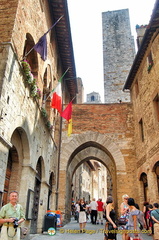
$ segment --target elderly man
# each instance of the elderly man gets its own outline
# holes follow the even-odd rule
[[[24,213],[21,205],[19,204],[17,204],[18,198],[18,194],[16,191],[12,191],[9,195],[9,198],[10,202],[2,207],[0,211],[0,224],[3,224],[1,231],[1,240],[20,240],[20,229],[19,224],[23,222],[25,219]]]
[[[90,204],[89,207],[90,205],[91,215],[91,222],[92,224],[96,224],[97,218],[97,211],[98,205],[94,197]]]

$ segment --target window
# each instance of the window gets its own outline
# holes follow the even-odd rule
[[[135,85],[135,91],[136,97],[137,97],[139,93],[139,89],[138,80],[136,80]]]
[[[155,112],[155,116],[158,122],[159,120],[159,94],[157,94],[154,99],[153,101],[154,105]]]
[[[158,192],[159,194],[159,161],[155,164],[154,168],[155,174],[156,172],[156,176],[157,180],[156,178],[157,182]]]
[[[141,140],[144,141],[144,135],[143,122],[142,117],[139,122],[139,128],[140,132]]]
[[[151,50],[147,58],[148,64],[147,70],[149,73],[153,65],[153,60]]]
[[[92,96],[91,97],[91,102],[94,101],[95,101],[95,99],[94,95]]]
[[[143,185],[144,201],[147,201],[147,193],[148,187],[147,174],[143,172],[140,177],[140,181],[142,181]]]

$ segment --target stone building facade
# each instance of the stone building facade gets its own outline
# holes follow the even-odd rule
[[[104,82],[104,103],[129,102],[130,100],[130,96],[129,92],[123,92],[123,88],[125,81],[130,69],[134,59],[135,55],[135,49],[134,40],[131,34],[130,22],[129,15],[129,9],[125,9],[121,10],[104,12],[102,14],[103,40],[103,60]]]
[[[134,134],[133,111],[131,103],[115,103],[113,104],[73,104],[72,121],[73,127],[73,131],[70,137],[67,136],[67,122],[63,120],[62,129],[61,155],[60,162],[59,187],[59,209],[65,212],[66,220],[69,216],[71,202],[70,197],[72,178],[75,170],[83,163],[89,160],[95,160],[101,162],[107,169],[108,173],[109,185],[108,183],[109,192],[114,198],[117,210],[122,200],[122,195],[126,193],[138,199],[139,197],[135,182],[136,180],[136,165],[134,164],[136,161],[134,145]]]
[[[25,224],[30,227],[30,233],[41,232],[44,218],[47,209],[58,209],[58,186],[60,139],[60,118],[57,110],[50,109],[51,91],[57,86],[58,81],[65,71],[69,68],[61,85],[63,90],[63,100],[66,104],[76,95],[77,91],[76,75],[72,44],[67,5],[65,0],[58,1],[54,0],[48,1],[38,0],[18,1],[20,0],[4,1],[0,2],[1,13],[0,30],[0,183],[0,206],[7,204],[9,192],[15,190],[19,192],[19,201],[22,205],[26,214],[26,219]],[[44,62],[38,53],[33,48],[38,41],[61,16],[63,16],[53,29],[49,31],[46,36],[47,42],[47,58]],[[67,78],[67,83],[64,79]]]
[[[140,202],[147,201],[152,202],[158,202],[159,192],[159,123],[159,80],[158,76],[159,66],[159,37],[158,30],[159,22],[158,17],[159,5],[159,1],[157,0],[154,7],[153,13],[145,32],[144,36],[142,40],[132,67],[129,74],[126,82],[123,89],[129,89],[131,93],[131,97],[133,110],[134,126],[135,140],[136,170],[136,183],[139,190]]]

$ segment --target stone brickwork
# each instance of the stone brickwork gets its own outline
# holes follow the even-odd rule
[[[138,193],[135,184],[135,167],[134,163],[136,160],[134,152],[134,133],[132,105],[124,103],[126,104],[83,104],[73,105],[73,134],[68,138],[66,134],[67,128],[67,123],[63,120],[63,130],[61,152],[61,158],[60,167],[61,171],[60,178],[60,196],[59,207],[62,211],[64,208],[65,201],[62,197],[62,194],[66,193],[66,199],[71,200],[67,197],[70,191],[69,178],[72,178],[72,175],[77,166],[83,161],[89,159],[97,160],[103,163],[107,168],[111,175],[113,187],[112,192],[118,207],[122,201],[121,196],[126,193],[138,199]],[[69,202],[65,202],[67,207]]]
[[[31,97],[30,86],[27,84],[21,62],[24,52],[26,40],[26,34],[32,35],[33,43],[38,42],[39,38],[49,29],[52,23],[48,1],[25,0],[19,1],[12,0],[6,1],[1,0],[0,5],[1,10],[0,23],[0,183],[0,191],[4,192],[4,187],[8,158],[11,151],[15,151],[17,158],[12,158],[12,169],[10,182],[8,191],[15,190],[19,191],[19,201],[26,212],[28,189],[34,190],[37,172],[36,168],[39,159],[41,163],[41,181],[39,197],[38,201],[42,203],[37,206],[37,211],[39,210],[37,217],[37,227],[33,232],[41,232],[43,223],[43,218],[47,210],[48,198],[48,193],[50,185],[50,177],[52,172],[54,176],[54,180],[52,188],[52,194],[50,198],[50,208],[56,209],[55,192],[57,187],[58,155],[59,133],[59,115],[54,111],[50,111],[49,120],[56,123],[56,129],[51,130],[46,125],[46,118],[42,117],[41,108],[45,103],[42,104],[42,95],[40,99]],[[34,53],[32,61],[37,63],[36,68],[37,73],[36,77],[37,85],[43,94],[44,74],[49,65],[49,72],[47,76],[47,84],[54,88],[57,84],[62,72],[61,67],[61,63],[58,57],[57,43],[54,37],[55,32],[52,31],[47,34],[48,50],[47,60],[44,62],[38,53]],[[31,229],[31,221],[26,220],[25,224]]]
[[[158,193],[157,178],[154,167],[157,162],[159,163],[159,129],[158,96],[155,101],[155,97],[159,95],[159,80],[158,76],[159,66],[158,62],[159,56],[158,48],[159,36],[156,32],[153,36],[153,41],[150,41],[150,43],[141,62],[141,64],[135,76],[134,81],[131,87],[131,95],[133,104],[134,112],[135,140],[136,138],[135,145],[137,160],[137,171],[138,181],[140,178],[142,173],[146,173],[147,177],[148,188],[146,192],[146,196],[147,200],[152,202],[156,202],[158,198]],[[151,51],[153,61],[153,65],[149,72],[148,68],[149,66],[147,57],[150,52]],[[143,124],[143,133],[144,139],[142,139],[141,134],[141,129],[139,123],[142,118]],[[141,196],[143,195],[142,188],[138,182],[141,193],[142,192]],[[142,201],[144,201],[143,197],[142,196]]]
[[[134,41],[131,35],[130,23],[129,16],[129,12],[127,8],[122,10],[112,11],[102,13],[103,37],[103,56],[104,78],[104,102],[107,103],[126,102],[130,102],[130,97],[129,93],[123,92],[123,87],[127,76],[134,59],[135,53]]]
[[[45,123],[41,116],[38,106],[39,102],[33,99],[30,95],[29,89],[24,83],[24,78],[21,73],[22,69],[15,56],[13,49],[10,44],[8,45],[4,45],[0,47],[1,51],[0,62],[3,62],[6,58],[6,68],[2,67],[4,75],[3,76],[3,84],[1,90],[1,95],[0,104],[1,108],[0,133],[0,142],[1,162],[0,160],[1,168],[0,173],[1,187],[0,191],[3,191],[9,150],[12,146],[16,147],[18,154],[18,159],[13,159],[14,163],[12,169],[12,177],[10,183],[10,190],[18,190],[20,195],[20,202],[26,211],[27,190],[30,189],[34,190],[34,184],[36,173],[36,165],[39,157],[43,157],[43,164],[42,179],[45,179],[46,184],[42,185],[41,190],[41,198],[43,201],[43,206],[40,208],[41,212],[41,216],[39,219],[38,228],[41,229],[44,214],[47,207],[47,195],[42,192],[48,193],[48,189],[50,172],[56,170],[57,160],[57,151],[55,151],[55,145],[50,132],[45,125]],[[51,208],[55,208],[54,202]]]

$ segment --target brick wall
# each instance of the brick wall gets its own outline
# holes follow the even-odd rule
[[[11,40],[12,33],[14,24],[15,22],[15,18],[18,4],[18,0],[11,0],[7,1],[5,0],[1,0],[0,3],[0,30],[1,28],[0,35],[0,42],[10,42]],[[7,28],[7,32],[6,30]]]

